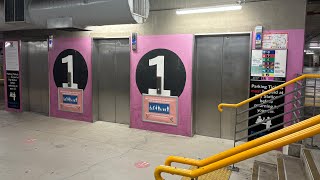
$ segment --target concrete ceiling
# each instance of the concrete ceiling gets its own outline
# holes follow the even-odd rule
[[[306,41],[307,43],[311,41],[320,41],[320,0],[312,0],[307,4],[307,8],[306,25]]]

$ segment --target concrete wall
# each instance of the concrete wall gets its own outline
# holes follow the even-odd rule
[[[305,29],[305,22],[306,0],[275,0],[259,2],[252,2],[243,5],[243,9],[240,11],[199,14],[185,15],[176,15],[176,9],[188,7],[198,7],[211,5],[217,5],[234,3],[236,0],[155,0],[151,0],[151,12],[147,23],[140,25],[118,25],[94,27],[89,27],[93,30],[90,33],[92,37],[112,37],[129,36],[132,32],[136,32],[142,35],[158,34],[203,33],[213,33],[236,32],[253,31],[255,26],[261,25],[266,29],[278,30],[283,29]]]

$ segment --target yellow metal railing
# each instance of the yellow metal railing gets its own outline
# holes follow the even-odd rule
[[[173,156],[169,156],[166,161],[164,166],[160,166],[156,168],[155,172],[155,176],[156,180],[164,180],[161,176],[162,172],[179,175],[192,178],[198,177],[202,175],[221,168],[241,161],[283,146],[315,135],[320,133],[320,115],[314,117],[291,126],[285,128],[265,136],[257,139],[238,146],[226,151],[202,160],[199,160],[181,157]],[[264,92],[254,97],[248,99],[237,104],[220,104],[218,107],[219,111],[222,112],[224,107],[228,107],[235,108],[239,107],[264,96],[275,91],[304,79],[311,78],[320,78],[320,74],[305,74],[274,88]],[[199,169],[193,170],[182,169],[170,166],[173,162],[191,165],[199,167]],[[312,130],[312,133],[306,133],[306,130]]]
[[[284,146],[316,135],[320,133],[320,123],[314,123],[317,124],[304,129],[283,137],[270,142],[264,144],[233,155],[225,158],[221,160],[199,168],[194,170],[190,170],[184,169],[168,166],[158,166],[155,170],[154,176],[156,180],[165,180],[161,177],[161,173],[165,172],[166,173],[178,175],[186,177],[195,178],[208,173],[219,169],[239,162],[273,150],[280,148]],[[320,115],[316,116],[311,118],[305,121],[314,122],[320,122]],[[301,122],[296,124],[296,126],[302,126]],[[290,128],[288,127],[283,129]],[[232,148],[234,149],[238,147]]]
[[[264,92],[260,94],[243,101],[237,104],[227,104],[225,103],[219,104],[218,109],[221,113],[223,111],[223,107],[237,108],[249,103],[262,97],[268,94],[278,90],[287,86],[295,83],[299,81],[304,79],[315,78],[320,78],[320,74],[305,74],[298,77],[287,82],[269,90]]]

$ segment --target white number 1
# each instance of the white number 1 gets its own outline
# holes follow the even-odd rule
[[[161,79],[161,93],[160,95],[165,96],[171,96],[171,91],[169,90],[164,90],[164,56],[158,56],[154,58],[149,60],[149,66],[153,66],[156,65],[157,67],[157,77],[160,77]],[[160,94],[157,94],[157,89],[148,89],[148,94],[151,95],[158,95]]]
[[[69,77],[68,80],[70,82],[66,83],[63,83],[63,88],[67,88],[78,89],[78,84],[74,83],[73,80],[73,57],[74,56],[70,55],[64,58],[62,58],[62,63],[66,63],[68,66],[68,77],[70,76],[70,80]]]

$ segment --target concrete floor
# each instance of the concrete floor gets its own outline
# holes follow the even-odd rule
[[[14,114],[3,111],[0,111],[0,179],[9,180],[130,180],[152,180],[155,167],[163,163],[165,159],[168,155],[177,155],[195,158],[204,158],[232,147],[232,141],[200,136],[195,136],[191,138],[127,128],[129,126],[103,122],[89,123],[53,118],[31,113]],[[240,173],[233,173],[231,179],[234,180],[251,179],[251,170],[254,158],[238,164],[241,169]],[[254,159],[275,163],[275,157],[278,152],[271,152]],[[150,163],[150,167],[141,169],[135,167],[135,162],[144,161]],[[166,180],[176,180],[181,179],[181,177],[169,175],[165,175]]]

